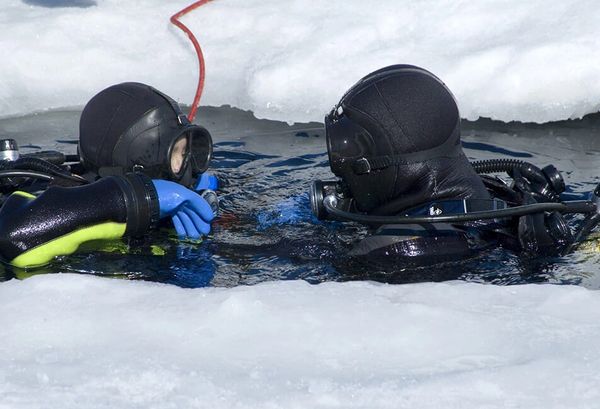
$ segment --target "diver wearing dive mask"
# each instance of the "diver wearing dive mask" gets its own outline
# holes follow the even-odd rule
[[[1,162],[5,172],[18,172],[28,178],[40,178],[49,182],[49,187],[38,196],[22,190],[13,190],[0,209],[0,255],[4,261],[14,266],[26,268],[46,264],[56,256],[73,253],[82,242],[101,239],[117,239],[124,236],[141,237],[156,227],[162,219],[170,218],[179,236],[198,239],[210,232],[210,224],[218,210],[218,201],[214,191],[217,186],[216,178],[206,173],[212,154],[212,138],[205,128],[190,123],[175,101],[152,87],[138,83],[123,83],[108,88],[96,95],[84,108],[80,121],[79,155],[81,159],[80,168],[86,178],[71,174],[67,168],[30,159]],[[35,172],[22,170],[23,163],[36,165]]]
[[[458,259],[476,254],[482,249],[498,243],[534,254],[562,254],[569,251],[594,228],[599,219],[597,201],[560,202],[560,195],[565,188],[563,179],[552,165],[540,169],[528,163],[516,160],[491,160],[471,164],[465,156],[460,143],[460,117],[455,99],[444,83],[428,71],[412,65],[395,65],[380,69],[366,76],[349,89],[324,120],[330,168],[340,181],[314,181],[310,194],[312,211],[318,218],[355,221],[374,227],[373,234],[356,244],[350,254],[360,256],[398,256],[407,261],[413,260],[419,264]],[[582,213],[587,215],[574,234],[562,215],[570,213]],[[504,172],[512,178],[512,184],[487,174]]]
[[[81,161],[86,170],[99,177],[130,172],[141,172],[152,178],[159,178],[174,181],[190,188],[196,177],[207,170],[212,156],[212,139],[209,132],[203,127],[190,123],[174,100],[154,88],[144,84],[130,82],[112,86],[102,91],[92,98],[85,107],[81,116],[79,150]]]

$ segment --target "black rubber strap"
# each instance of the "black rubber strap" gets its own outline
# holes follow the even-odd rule
[[[457,128],[449,138],[444,143],[433,148],[412,153],[393,155],[387,155],[367,157],[362,157],[355,160],[351,165],[352,171],[358,175],[370,173],[371,171],[383,169],[393,165],[400,165],[418,163],[437,158],[454,158],[460,155],[462,151],[461,146],[455,134],[458,132]]]
[[[191,124],[191,123],[185,114],[183,114],[177,102],[165,94],[158,90],[152,87],[153,91],[155,92],[166,100],[176,114],[178,121],[180,125],[187,125]]]

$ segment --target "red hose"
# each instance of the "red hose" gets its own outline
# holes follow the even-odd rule
[[[171,15],[170,22],[185,32],[192,43],[195,49],[198,58],[199,66],[199,78],[195,96],[192,105],[192,107],[188,115],[190,122],[194,119],[203,90],[205,77],[205,64],[203,54],[200,46],[193,33],[184,24],[179,21],[179,18],[191,11],[213,0],[200,0],[188,6],[172,16]]]

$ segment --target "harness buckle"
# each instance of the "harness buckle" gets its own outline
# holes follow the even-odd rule
[[[355,174],[367,174],[371,172],[371,167],[370,163],[367,158],[363,157],[363,158],[358,159],[353,163],[352,168]]]
[[[186,115],[184,114],[178,114],[177,117],[178,123],[181,125],[186,125],[190,124],[190,122]]]

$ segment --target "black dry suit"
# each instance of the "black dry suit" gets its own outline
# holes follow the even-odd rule
[[[37,197],[24,191],[17,190],[7,198],[0,209],[0,259],[17,267],[27,268],[46,264],[56,256],[70,254],[86,241],[104,239],[117,239],[123,236],[142,236],[157,225],[159,218],[159,205],[157,192],[150,178],[140,173],[131,173],[123,176],[110,176],[93,183],[70,187],[52,186]]]
[[[175,101],[154,88],[141,83],[123,83],[105,89],[92,98],[83,110],[80,121],[79,150],[82,172],[87,172],[93,182],[73,174],[69,166],[58,165],[36,158],[27,157],[0,162],[0,171],[10,176],[42,179],[50,182],[50,187],[38,196],[33,195],[17,183],[8,187],[12,194],[5,200],[0,210],[0,259],[17,267],[29,267],[46,264],[56,256],[73,253],[82,242],[101,239],[115,239],[124,236],[142,237],[159,223],[159,196],[152,179],[167,179],[188,187],[193,184],[195,178],[208,167],[212,152],[211,136],[206,129],[190,123]]]
[[[558,201],[565,184],[555,168],[549,166],[542,170],[530,164],[518,161],[484,161],[473,167],[464,154],[460,140],[460,119],[458,107],[452,93],[440,79],[424,69],[409,65],[394,65],[373,72],[351,87],[325,118],[327,146],[331,170],[342,182],[315,182],[311,194],[311,203],[316,216],[358,221],[376,227],[374,233],[357,244],[351,252],[355,255],[396,255],[426,262],[434,262],[468,255],[499,241],[533,252],[568,248],[572,242],[571,232],[558,211],[587,213],[597,208],[589,202],[565,205]],[[498,178],[480,174],[506,172],[514,179],[510,186]],[[595,220],[586,224],[588,230]]]

